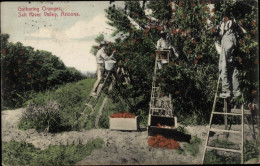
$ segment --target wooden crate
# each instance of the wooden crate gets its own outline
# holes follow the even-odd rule
[[[110,118],[109,125],[110,123],[109,128],[112,130],[138,130],[139,128],[139,123],[138,116],[134,117],[136,118]]]

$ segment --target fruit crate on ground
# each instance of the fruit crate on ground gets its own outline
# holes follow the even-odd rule
[[[136,131],[140,129],[139,123],[139,119],[138,116],[121,113],[117,116],[115,116],[111,115],[109,119],[109,129],[114,130],[124,130],[129,131],[127,130]]]

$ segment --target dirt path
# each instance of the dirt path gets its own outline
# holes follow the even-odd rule
[[[201,126],[185,127],[186,130],[193,135],[196,135],[202,139],[201,148],[199,154],[195,157],[191,156],[187,151],[185,155],[179,153],[175,150],[159,149],[155,149],[148,146],[147,141],[148,140],[147,131],[135,132],[112,131],[108,129],[93,129],[88,131],[78,132],[77,131],[65,132],[57,134],[53,134],[41,132],[39,133],[33,129],[22,131],[18,129],[17,125],[20,117],[21,117],[23,109],[19,109],[13,110],[2,111],[2,141],[9,141],[13,139],[17,141],[24,141],[28,143],[32,143],[36,148],[44,149],[51,145],[58,145],[63,144],[65,145],[74,143],[76,144],[80,142],[86,144],[90,140],[97,138],[101,138],[104,140],[105,144],[103,148],[95,151],[89,156],[76,164],[78,165],[97,164],[95,165],[104,164],[200,164],[202,157],[202,149],[205,143],[205,141],[207,130],[206,126]],[[183,146],[184,142],[180,142],[181,146]]]

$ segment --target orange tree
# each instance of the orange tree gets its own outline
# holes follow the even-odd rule
[[[256,34],[257,30],[255,15],[257,11],[256,6],[254,1],[246,4],[246,8],[239,13],[235,12],[241,8],[243,2],[229,1],[189,0],[184,1],[178,0],[171,1],[167,0],[163,1],[149,1],[145,8],[152,10],[151,16],[157,21],[146,15],[144,10],[138,1],[126,1],[124,10],[113,6],[106,9],[107,17],[110,20],[108,24],[116,28],[113,34],[118,36],[114,43],[109,44],[108,53],[115,49],[118,51],[115,57],[120,65],[129,72],[132,81],[130,85],[119,84],[121,92],[131,101],[133,106],[131,110],[145,119],[148,112],[150,98],[151,86],[156,50],[156,43],[160,36],[160,30],[166,30],[171,36],[172,44],[179,53],[179,57],[172,58],[170,64],[165,67],[159,73],[159,80],[163,94],[171,94],[175,112],[181,122],[194,124],[207,123],[210,114],[218,77],[218,61],[219,55],[216,50],[214,43],[219,38],[214,36],[216,29],[212,27],[219,24],[225,13],[233,14],[246,30],[246,34],[240,39],[240,52],[237,57],[237,65],[240,71],[240,76],[241,88],[247,100],[252,101],[255,97],[258,87],[258,81],[254,74],[257,70],[258,66]],[[141,28],[137,29],[128,18],[131,17]]]
[[[80,80],[84,78],[80,72],[73,68],[67,68],[62,61],[51,53],[46,51],[40,50],[36,50],[29,46],[23,46],[23,44],[19,42],[16,43],[8,42],[9,34],[1,34],[1,99],[1,106],[14,108],[21,107],[24,102],[29,98],[32,91],[39,92],[64,83],[76,81]]]

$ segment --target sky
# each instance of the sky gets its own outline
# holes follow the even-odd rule
[[[9,41],[14,43],[19,42],[26,46],[33,46],[35,49],[44,50],[51,52],[62,60],[67,67],[74,67],[83,73],[88,72],[96,72],[96,63],[95,56],[90,53],[91,46],[97,44],[94,39],[98,35],[102,33],[104,34],[106,40],[113,41],[111,34],[114,28],[105,23],[109,20],[106,17],[105,9],[114,4],[118,7],[123,7],[124,3],[123,1],[116,2],[112,4],[107,1],[81,1],[75,2],[67,1],[57,2],[59,1],[49,2],[1,2],[1,33],[8,33],[10,36]],[[67,13],[75,13],[79,16],[67,16],[61,15],[62,12]],[[51,16],[46,16],[47,13]]]

